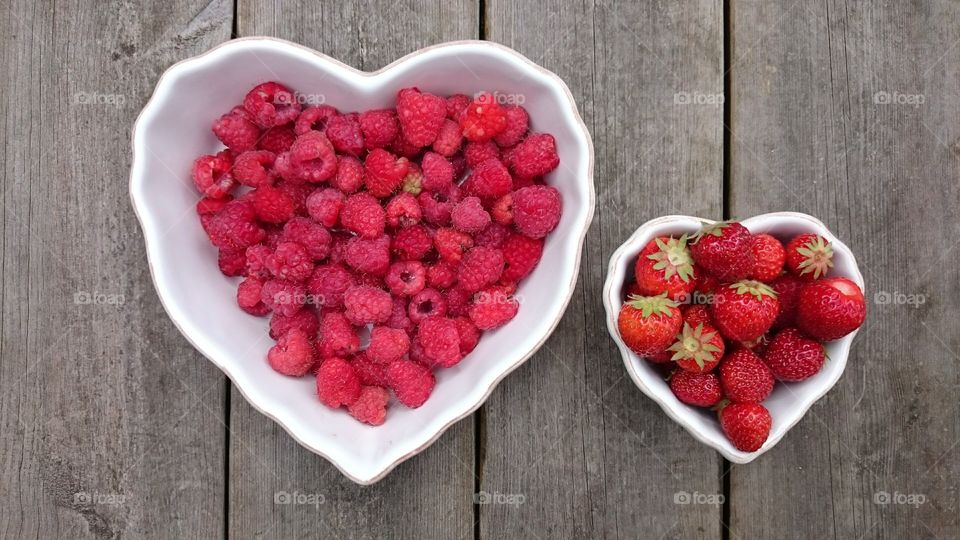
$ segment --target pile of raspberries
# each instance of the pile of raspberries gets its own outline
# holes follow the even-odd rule
[[[238,105],[215,121],[211,130],[227,148],[214,155],[202,155],[193,165],[192,178],[202,197],[196,208],[204,230],[217,250],[222,274],[243,277],[237,288],[237,304],[250,315],[270,317],[269,334],[276,342],[267,355],[268,365],[283,375],[301,377],[314,372],[319,400],[330,408],[344,407],[355,419],[374,426],[384,423],[390,392],[406,407],[419,408],[429,397],[435,384],[434,369],[453,367],[475,348],[482,333],[507,323],[517,314],[516,284],[538,266],[546,236],[558,225],[562,207],[559,191],[544,184],[544,177],[560,164],[553,135],[530,132],[528,112],[521,106],[500,104],[493,94],[437,96],[410,87],[399,90],[394,108],[342,113],[328,104],[304,107],[297,94],[275,81],[255,86]]]

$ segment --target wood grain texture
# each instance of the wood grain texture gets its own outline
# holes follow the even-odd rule
[[[960,474],[960,419],[957,318],[960,275],[956,263],[960,185],[958,171],[960,98],[956,89],[960,74],[960,6],[955,2],[771,2],[733,1],[731,214],[735,217],[791,208],[820,217],[855,253],[867,283],[868,319],[853,347],[843,378],[773,450],[749,466],[733,467],[731,481],[731,538],[958,538],[959,534],[957,478]],[[900,303],[896,294],[924,296],[919,306]]]
[[[534,358],[502,382],[485,407],[482,491],[523,496],[523,505],[495,504],[480,506],[481,538],[720,537],[721,510],[720,506],[675,504],[677,493],[721,494],[721,460],[666,417],[628,378],[617,350],[607,334],[601,292],[609,256],[643,221],[672,212],[719,218],[722,212],[722,106],[684,104],[687,95],[720,95],[723,90],[722,5],[717,1],[700,1],[680,6],[670,2],[533,3],[489,0],[486,38],[511,46],[557,74],[570,86],[593,137],[596,152],[597,214],[586,241],[580,281],[568,311],[552,338]]]
[[[396,468],[387,478],[371,487],[355,486],[324,459],[299,446],[274,423],[249,406],[238,393],[233,390],[230,447],[229,528],[230,536],[276,538],[300,537],[345,538],[465,538],[473,535],[474,449],[474,418],[457,423],[426,451]],[[467,0],[426,5],[415,2],[278,2],[271,4],[250,0],[238,3],[238,35],[270,35],[299,42],[363,70],[374,70],[424,46],[446,41],[479,37],[478,3]],[[276,504],[276,497],[296,493],[308,495],[298,499],[319,504]]]
[[[233,5],[226,1],[175,0],[167,2],[6,2],[0,7],[0,64],[5,75],[2,93],[2,254],[0,307],[0,537],[14,538],[216,537],[223,534],[224,448],[222,421],[225,378],[181,337],[162,310],[148,272],[140,231],[129,201],[130,129],[162,70],[183,57],[196,54],[229,36]]]

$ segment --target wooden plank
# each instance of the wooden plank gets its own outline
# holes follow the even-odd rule
[[[479,507],[482,538],[720,537],[721,506],[675,504],[677,493],[722,494],[720,458],[671,421],[633,385],[606,330],[601,291],[609,255],[642,223],[661,214],[682,213],[717,218],[722,214],[722,106],[686,103],[691,96],[709,96],[714,102],[723,90],[722,6],[719,1],[705,0],[679,6],[668,2],[540,3],[488,0],[487,38],[509,45],[559,75],[569,84],[595,142],[598,214],[586,241],[579,286],[560,326],[542,350],[522,368],[503,381],[485,408],[485,455],[481,475],[483,492],[523,495],[523,505],[493,504]]]
[[[230,462],[229,530],[232,537],[349,537],[380,538],[387,534],[400,538],[462,538],[473,534],[472,494],[474,489],[474,426],[472,418],[459,422],[423,453],[401,465],[385,479],[370,488],[354,485],[322,458],[299,446],[276,424],[251,408],[235,390],[232,395]],[[422,6],[416,3],[378,2],[363,5],[339,2],[279,2],[272,4],[243,0],[238,5],[238,35],[272,35],[301,43],[363,70],[374,70],[418,48],[442,41],[477,37],[479,7],[471,0]],[[274,499],[276,492],[317,494],[318,505],[277,505]]]
[[[0,305],[0,536],[25,538],[216,537],[223,534],[224,442],[222,423],[225,377],[191,348],[166,317],[152,287],[139,228],[129,202],[130,129],[162,70],[177,60],[198,53],[229,36],[233,5],[227,1],[119,2],[62,6],[54,3],[18,0],[0,7],[0,64],[5,75],[2,103],[2,257]]]
[[[733,1],[732,178],[730,197],[732,216],[744,216],[791,208],[818,216],[854,250],[866,280],[870,303],[867,324],[856,341],[844,377],[773,450],[749,466],[732,468],[732,538],[957,538],[960,534],[957,507],[957,479],[960,474],[960,406],[957,399],[959,342],[955,327],[960,276],[955,260],[959,195],[958,168],[960,49],[960,5],[954,2],[782,2]],[[924,304],[903,302],[920,298],[896,295],[923,295]]]

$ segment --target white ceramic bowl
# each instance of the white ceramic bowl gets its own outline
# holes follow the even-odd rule
[[[700,441],[714,448],[730,461],[741,464],[748,463],[773,447],[804,415],[815,402],[834,386],[845,368],[851,344],[857,332],[826,344],[828,359],[819,373],[802,382],[776,384],[772,393],[763,403],[769,410],[773,421],[770,434],[764,445],[757,452],[744,452],[735,448],[724,435],[713,411],[689,406],[679,401],[673,394],[660,373],[648,362],[634,353],[625,345],[618,332],[617,319],[621,307],[625,284],[632,274],[636,257],[645,244],[657,236],[697,232],[703,222],[712,223],[712,220],[685,216],[664,216],[645,223],[611,256],[603,294],[608,331],[620,349],[626,369],[640,390],[657,402],[666,413]],[[753,233],[769,233],[783,241],[805,232],[819,233],[830,241],[834,250],[834,266],[829,275],[848,277],[864,289],[864,282],[852,252],[828,230],[823,223],[809,215],[791,212],[779,212],[755,216],[740,222]]]
[[[455,42],[420,50],[374,73],[361,72],[312,50],[273,38],[248,38],[228,42],[201,55],[176,64],[164,73],[134,127],[130,193],[144,232],[148,259],[157,292],[169,316],[188,340],[225,373],[253,406],[282,425],[302,445],[332,461],[351,480],[368,485],[380,479],[399,463],[424,449],[452,424],[478,409],[500,380],[530,357],[555,329],[575,288],[583,240],[594,212],[592,141],[566,85],[557,76],[504,46],[478,41]],[[249,88],[268,80],[280,81],[316,102],[321,100],[344,111],[392,106],[397,90],[411,85],[440,95],[495,91],[529,110],[533,130],[554,134],[562,164],[547,180],[562,193],[564,212],[557,229],[547,240],[540,267],[520,285],[518,294],[523,300],[518,316],[504,327],[485,335],[473,353],[456,367],[439,371],[437,388],[426,404],[414,411],[392,403],[386,424],[377,428],[361,425],[344,412],[326,409],[316,398],[313,378],[293,379],[276,374],[264,360],[272,341],[267,337],[268,319],[249,316],[236,307],[235,292],[238,279],[224,277],[218,270],[215,250],[207,240],[193,209],[198,197],[189,176],[193,159],[221,147],[209,129],[213,120],[240,102]]]

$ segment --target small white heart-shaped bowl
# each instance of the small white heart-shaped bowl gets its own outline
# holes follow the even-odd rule
[[[617,321],[625,289],[632,278],[637,255],[649,241],[659,236],[696,233],[704,223],[715,221],[689,216],[665,216],[646,222],[611,255],[603,295],[608,331],[619,348],[627,371],[639,389],[661,406],[664,412],[702,442],[714,448],[729,461],[740,464],[748,463],[776,445],[813,405],[835,385],[844,370],[856,331],[840,339],[825,344],[828,359],[819,373],[804,381],[788,383],[777,382],[772,393],[763,403],[773,417],[771,431],[764,445],[756,452],[744,452],[735,448],[725,436],[713,411],[684,404],[675,397],[662,375],[651,364],[628,348],[619,335]],[[821,221],[809,215],[793,212],[778,212],[760,215],[739,221],[753,233],[769,233],[785,243],[798,234],[812,232],[829,239],[834,251],[834,266],[828,275],[848,277],[864,290],[864,281],[851,250],[834,236]]]
[[[305,447],[330,460],[341,472],[357,483],[370,484],[382,478],[399,463],[423,450],[456,421],[467,417],[484,402],[499,381],[529,358],[545,341],[557,325],[575,289],[584,237],[594,214],[593,153],[591,139],[568,88],[559,77],[504,46],[478,41],[457,42],[425,48],[372,73],[361,72],[306,47],[271,38],[248,38],[229,41],[201,55],[176,64],[164,73],[134,127],[130,194],[144,233],[149,265],[160,300],[177,328],[198,350],[225,372],[251,405],[280,424]],[[217,253],[206,237],[194,210],[198,197],[190,176],[192,162],[199,156],[222,148],[209,127],[215,119],[240,102],[251,87],[269,80],[281,82],[316,104],[322,102],[347,112],[392,106],[398,89],[411,86],[442,95],[491,91],[528,109],[532,130],[554,134],[562,165],[546,178],[563,196],[563,216],[556,230],[547,238],[541,264],[518,288],[522,306],[515,319],[500,329],[485,334],[476,349],[457,366],[437,372],[437,385],[430,399],[419,409],[409,409],[392,402],[384,425],[375,428],[358,423],[343,410],[330,410],[317,400],[313,377],[289,378],[274,372],[264,359],[273,342],[267,336],[268,319],[247,315],[236,306],[237,278],[224,277],[218,270]]]

